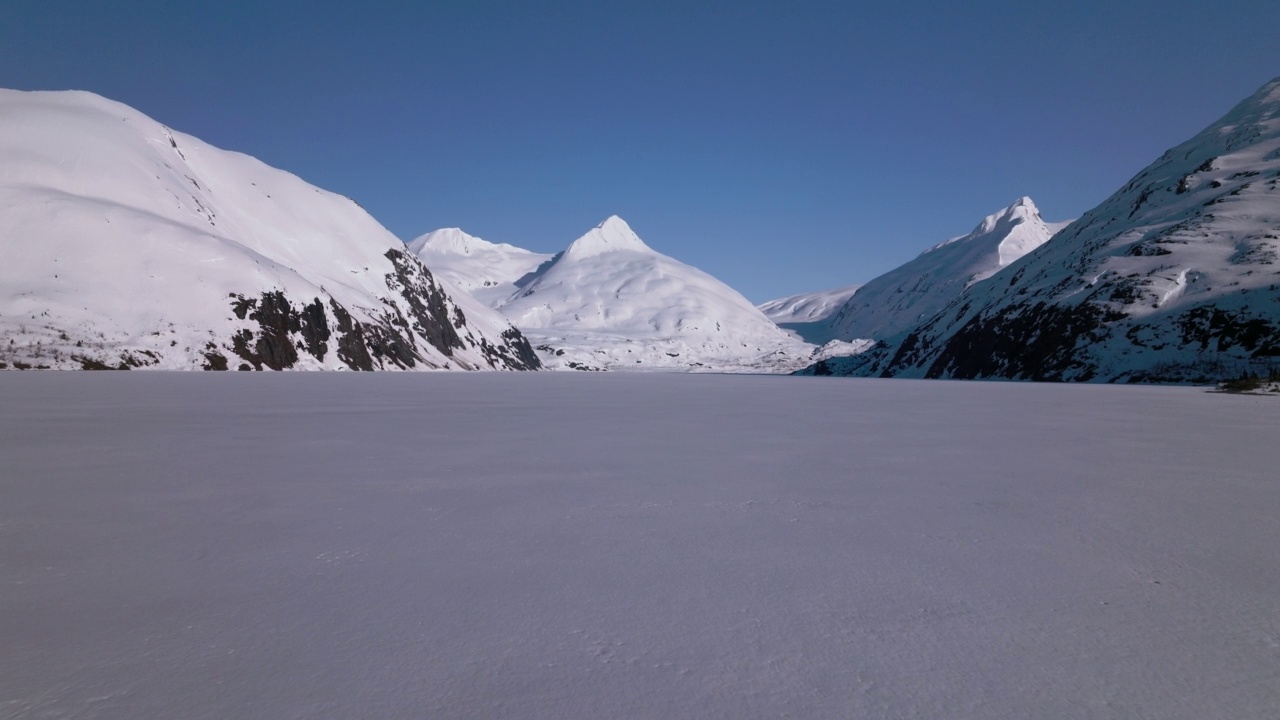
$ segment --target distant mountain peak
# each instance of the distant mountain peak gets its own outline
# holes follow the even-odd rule
[[[1032,218],[1040,218],[1040,213],[1038,207],[1030,197],[1026,196],[1022,196],[1009,206],[1000,212],[984,220],[994,220],[997,224],[1001,219],[1009,220],[1016,220],[1021,221]]]
[[[491,246],[468,253],[423,249],[419,256],[434,273],[499,312],[529,338],[551,369],[704,371],[719,370],[768,372],[789,371],[810,362],[813,347],[783,332],[738,292],[708,274],[649,248],[619,216],[610,216],[555,255],[536,254],[506,246]]]
[[[456,227],[439,229],[422,235],[408,243],[409,250],[416,255],[425,254],[454,254],[469,255],[499,251],[522,254],[529,251],[504,243],[494,243],[472,235]]]
[[[1010,205],[1003,209],[987,216],[968,234],[952,238],[931,248],[924,252],[931,252],[945,246],[955,243],[973,240],[997,233],[1006,237],[1012,229],[1018,225],[1033,221],[1039,223],[1043,223],[1037,206],[1030,197],[1024,196],[1019,198]]]
[[[1039,209],[1033,200],[1027,196],[1022,196],[1005,208],[1000,211],[989,216],[985,220],[999,219],[1004,218],[1020,218],[1039,215]]]
[[[612,215],[569,245],[564,254],[566,258],[580,259],[610,252],[623,250],[627,251],[652,252],[651,248],[646,245],[622,218],[616,215]]]
[[[812,338],[833,337],[846,340],[888,337],[938,312],[967,287],[988,278],[1046,242],[1067,223],[1045,223],[1031,198],[1023,196],[1001,210],[987,216],[968,234],[955,237],[927,250],[911,261],[872,280],[858,290],[830,319],[829,329],[814,329]]]
[[[410,242],[409,249],[416,254],[425,248],[429,248],[437,251],[447,251],[468,254],[475,248],[478,239],[466,233],[459,228],[452,227],[450,228],[442,228],[423,235]]]

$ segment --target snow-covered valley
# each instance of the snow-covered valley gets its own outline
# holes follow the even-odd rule
[[[694,375],[521,373],[505,374],[0,373],[0,718],[253,718],[880,717],[932,719],[1119,718],[1270,720],[1280,715],[1280,569],[1280,485],[1275,472],[1276,400],[1189,388]]]

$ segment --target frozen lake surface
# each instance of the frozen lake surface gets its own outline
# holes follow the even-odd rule
[[[933,719],[1122,718],[1275,720],[1280,704],[1280,398],[1218,395],[1200,389],[668,375],[520,374],[174,374],[136,373],[0,373],[0,718],[908,718]]]

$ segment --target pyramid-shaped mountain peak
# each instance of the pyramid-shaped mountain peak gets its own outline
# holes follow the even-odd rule
[[[565,257],[579,259],[615,251],[629,251],[652,252],[650,248],[642,241],[624,220],[616,215],[612,215],[572,243],[565,251]]]

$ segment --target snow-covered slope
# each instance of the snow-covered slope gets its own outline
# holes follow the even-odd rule
[[[0,362],[9,367],[300,368],[534,368],[539,363],[523,337],[502,318],[471,297],[452,298],[399,241],[348,198],[324,191],[242,154],[220,150],[168,128],[126,106],[86,92],[23,92],[0,90],[0,338]]]
[[[830,361],[815,370],[845,373],[968,378],[992,377],[1089,381],[1206,381],[1280,367],[1280,81],[1278,77],[1192,139],[1170,150],[1111,197],[1039,248],[988,281],[977,283],[936,316],[856,360]]]
[[[470,235],[457,228],[446,228],[420,236],[409,243],[409,250],[435,273],[443,278],[451,285],[472,295],[491,307],[499,305],[517,291],[524,279],[530,278],[539,267],[553,259],[553,255],[536,253],[507,244],[492,243]]]
[[[859,289],[860,285],[851,285],[837,289],[794,295],[765,302],[756,306],[773,322],[795,337],[810,343],[820,344],[831,340],[827,318],[837,310]]]
[[[837,289],[794,295],[765,302],[757,306],[768,318],[779,324],[812,322],[825,319],[847,301],[861,286],[851,285]]]
[[[564,251],[550,258],[500,245],[434,233],[416,241],[420,258],[475,289],[536,344],[547,367],[585,369],[784,371],[805,365],[814,348],[785,334],[739,293],[707,274],[649,248],[623,220],[614,215],[578,239]],[[484,290],[489,289],[512,289],[505,299]]]
[[[879,339],[898,333],[935,314],[972,284],[988,277],[1041,245],[1069,223],[1045,223],[1031,198],[1023,197],[1008,207],[983,219],[970,233],[946,241],[926,251],[911,261],[866,283],[833,314],[827,324],[827,336],[846,340],[865,338]]]

